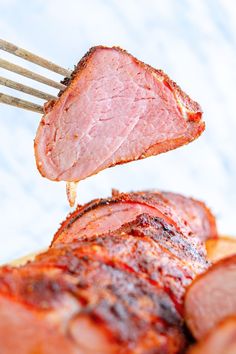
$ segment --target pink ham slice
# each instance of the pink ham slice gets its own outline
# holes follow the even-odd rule
[[[188,351],[188,354],[232,354],[236,353],[236,317],[230,317],[223,321],[218,325],[205,337]]]
[[[205,204],[196,200],[177,194],[166,192],[145,191],[145,192],[122,193],[116,192],[111,198],[95,200],[83,206],[78,206],[76,210],[64,221],[54,237],[53,243],[64,242],[70,242],[86,235],[86,237],[97,235],[110,231],[116,230],[124,224],[133,220],[139,215],[143,213],[162,218],[169,224],[173,225],[186,236],[197,235],[201,241],[209,238],[213,238],[217,236],[215,218]]]
[[[37,167],[42,175],[52,180],[75,182],[97,173],[108,167],[158,154],[179,147],[197,138],[204,131],[204,124],[201,119],[202,113],[200,106],[189,98],[184,92],[161,71],[144,64],[125,51],[117,47],[110,48],[101,46],[92,48],[78,64],[70,79],[65,80],[67,87],[57,100],[46,104],[45,113],[40,123],[35,140],[35,152]]]
[[[33,311],[29,311],[28,307],[22,304],[0,296],[0,313],[1,317],[0,326],[0,352],[6,354],[12,354],[16,353],[21,354],[31,354],[35,353],[50,354],[83,354],[84,352],[76,349],[74,345],[61,333],[59,331],[56,325],[48,323],[45,319],[46,315]]]
[[[210,209],[201,201],[188,197],[178,194],[170,192],[162,192],[161,194],[171,206],[175,212],[177,214],[184,220],[185,224],[189,225],[193,233],[197,235],[200,239],[204,241],[208,239],[214,239],[218,238],[215,218]]]
[[[236,255],[223,259],[215,264],[205,273],[196,278],[187,291],[185,298],[185,318],[192,333],[196,339],[200,339],[226,317],[236,315]]]

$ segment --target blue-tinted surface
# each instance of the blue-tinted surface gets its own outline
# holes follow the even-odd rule
[[[120,45],[142,60],[158,68],[162,68],[188,93],[202,105],[207,128],[203,136],[192,144],[175,151],[155,157],[110,169],[80,183],[78,190],[80,203],[92,198],[109,195],[112,187],[125,191],[138,189],[157,188],[184,193],[205,200],[217,215],[221,232],[236,235],[235,213],[236,195],[236,166],[235,151],[236,113],[235,109],[236,97],[235,89],[236,75],[236,6],[234,0],[178,0],[114,0],[88,1],[36,0],[32,1],[20,0],[0,0],[0,28],[1,36],[6,39],[54,61],[65,67],[72,68],[89,47],[96,44],[113,45]],[[33,141],[40,115],[9,107],[2,104],[0,108],[0,199],[1,233],[0,261],[3,262],[46,246],[69,210],[66,200],[64,183],[53,183],[42,178],[36,170],[33,153]],[[21,82],[32,84],[30,80],[20,78]],[[10,55],[4,53],[4,58],[13,60]],[[1,88],[3,92],[14,93],[9,89]],[[15,62],[22,64],[22,60],[14,58]],[[44,69],[37,68],[39,73],[45,73]],[[5,76],[6,72],[2,69],[0,76]],[[7,76],[17,78],[12,73]],[[32,63],[29,68],[36,69]],[[35,84],[42,89],[44,85]],[[27,94],[20,97],[27,99]]]

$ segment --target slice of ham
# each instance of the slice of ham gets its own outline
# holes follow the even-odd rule
[[[201,201],[188,197],[178,194],[170,192],[161,192],[162,195],[168,202],[175,211],[184,221],[186,223],[190,226],[192,232],[199,237],[202,241],[209,239],[215,239],[218,237],[215,218],[211,211],[206,205],[206,204]]]
[[[204,240],[208,238],[213,238],[217,236],[215,218],[205,204],[194,199],[167,192],[150,191],[130,193],[120,193],[116,191],[111,198],[95,200],[83,206],[78,206],[76,210],[64,221],[54,237],[53,243],[62,242],[70,242],[84,236],[88,237],[95,234],[100,234],[118,229],[123,224],[132,221],[140,214],[145,213],[162,218],[169,224],[174,225],[178,231],[187,236],[196,235],[200,240]]]
[[[206,241],[206,243],[207,255],[210,261],[215,263],[221,259],[225,258],[232,255],[236,255],[236,239],[231,237],[225,237],[221,236],[221,237],[214,239],[210,239]]]
[[[223,259],[215,264],[205,273],[196,278],[189,288],[187,290],[185,298],[185,318],[188,326],[196,339],[200,339],[218,323],[226,317],[236,314],[236,255]]]
[[[182,317],[168,293],[168,278],[172,277],[171,288],[179,288],[181,293],[192,277],[207,266],[207,262],[192,245],[194,239],[183,236],[161,220],[143,214],[135,222],[123,226],[112,239],[110,234],[66,244],[59,244],[40,255],[36,256],[35,260],[19,268],[4,267],[0,268],[0,318],[5,321],[0,326],[0,352],[6,354],[31,354],[37,351],[42,354],[67,353],[72,354],[100,354],[125,353],[129,354],[162,353],[174,354],[182,353],[185,343]],[[176,267],[172,267],[165,261],[170,257],[177,261]],[[130,246],[126,253],[123,242],[123,237]],[[156,281],[150,282],[152,274],[156,276]],[[152,264],[148,262],[149,257],[157,262]],[[53,333],[46,347],[47,338]],[[163,248],[160,254],[159,244]],[[146,266],[146,276],[144,276]]]
[[[31,268],[31,264],[20,268],[16,268],[0,269],[0,352],[6,354],[31,354],[35,353],[46,354],[114,354],[119,352],[116,344],[102,323],[98,324],[89,315],[81,314],[82,305],[79,300],[75,298],[72,293],[76,279],[66,277],[60,270],[53,266],[45,268],[35,267]],[[93,340],[88,341],[88,336],[92,336]],[[63,278],[65,282],[63,287]]]
[[[188,351],[188,354],[236,354],[236,317],[231,317],[226,319],[219,324],[205,337]]]
[[[183,299],[186,288],[196,276],[206,270],[209,265],[204,255],[204,245],[199,245],[197,249],[194,237],[185,236],[179,232],[172,226],[166,223],[163,219],[142,214],[136,220],[124,225],[119,229],[102,235],[97,235],[81,238],[70,243],[66,243],[71,250],[75,249],[85,256],[100,260],[108,264],[135,274],[140,278],[144,278],[150,283],[162,288],[166,291],[175,305],[178,312],[183,315]],[[60,251],[64,244],[57,242],[50,250],[47,257],[44,255],[42,260],[44,265],[54,264],[57,259],[61,262]],[[63,262],[59,264],[62,266]]]
[[[168,76],[161,71],[144,64],[125,51],[117,47],[110,48],[101,46],[92,48],[78,64],[71,78],[64,81],[67,87],[57,100],[47,104],[35,138],[35,153],[37,166],[42,176],[58,181],[77,182],[108,167],[158,154],[184,145],[197,138],[204,131],[204,124],[201,119],[202,113],[200,106],[189,98]]]

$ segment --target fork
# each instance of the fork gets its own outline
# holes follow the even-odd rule
[[[4,40],[0,39],[0,49],[38,65],[63,76],[70,78],[72,71],[66,69],[58,65],[43,58],[17,46],[11,43]],[[27,69],[18,65],[12,63],[4,59],[0,59],[0,67],[44,84],[60,90],[65,90],[66,86],[60,82],[55,81]],[[0,84],[10,88],[47,101],[51,100],[58,98],[50,94],[12,80],[0,76]],[[43,106],[30,101],[28,101],[12,96],[0,92],[0,102],[6,104],[13,106],[40,113],[44,112]]]

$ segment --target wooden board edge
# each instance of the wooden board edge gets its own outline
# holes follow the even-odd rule
[[[43,249],[37,252],[34,252],[27,255],[14,260],[8,263],[8,265],[15,266],[20,266],[25,264],[29,261],[35,260],[34,259],[36,256],[37,255],[46,251],[48,249]]]

